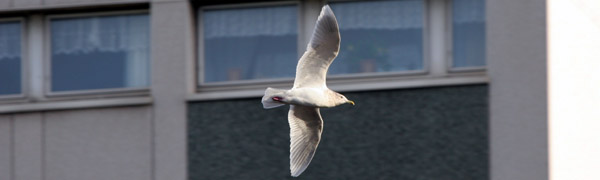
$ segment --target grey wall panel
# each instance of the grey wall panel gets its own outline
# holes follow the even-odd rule
[[[321,110],[324,121],[323,137],[312,163],[298,179],[352,179],[461,180],[488,180],[488,117],[487,86],[483,85],[465,86],[345,93],[348,98],[356,101],[356,106],[347,105]],[[191,180],[218,179],[297,179],[289,176],[289,128],[287,120],[288,106],[267,110],[263,109],[259,98],[189,103],[189,171]]]
[[[490,78],[490,114],[491,171],[491,180],[523,179],[536,180],[548,179],[548,167],[547,86],[547,73],[546,6],[546,0],[524,0],[517,2],[509,1],[486,0],[487,50],[488,74]]]
[[[115,5],[137,3],[146,3],[151,1],[149,0],[0,0],[0,11],[12,11],[16,9],[14,8],[25,10],[33,9],[32,10],[38,9],[57,8],[82,7],[86,6],[103,5]]]
[[[66,4],[83,3],[87,3],[94,2],[91,0],[44,0],[44,5],[55,5]]]
[[[12,4],[12,0],[0,0],[0,9],[3,9],[10,8]]]
[[[42,0],[13,0],[13,7],[17,8],[34,7],[38,7],[42,5]]]
[[[13,156],[12,147],[13,149],[12,142],[13,137],[12,132],[12,115],[0,115],[0,179],[5,180],[12,180],[12,154]]]
[[[49,6],[55,5],[70,4],[81,4],[92,3],[96,0],[44,0],[44,5]]]
[[[61,5],[70,4],[84,5],[88,4],[91,5],[98,4],[117,3],[137,2],[149,2],[149,0],[45,0],[43,1],[45,6]]]
[[[27,113],[23,114],[15,114],[13,117],[14,129],[14,166],[15,170],[14,175],[14,180],[43,180],[42,166],[43,156],[42,158],[43,150],[42,142],[43,144],[43,124],[42,113]]]
[[[187,2],[185,1],[189,2],[193,0],[149,0],[153,2],[153,3],[168,2]]]
[[[187,180],[187,158],[186,154],[187,146],[186,136],[187,122],[187,113],[186,95],[193,92],[194,86],[194,55],[195,49],[193,49],[195,40],[193,36],[194,28],[192,8],[189,1],[178,0],[166,2],[153,2],[151,6],[152,44],[152,95],[154,99],[155,149],[155,180]]]
[[[152,151],[151,134],[151,107],[141,106],[139,107],[126,107],[47,112],[45,118],[45,151],[44,155],[45,161],[45,180],[104,180],[108,179],[115,180],[151,180],[151,156]]]

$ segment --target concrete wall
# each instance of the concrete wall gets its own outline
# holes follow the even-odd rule
[[[0,179],[29,180],[42,180],[113,179],[150,179],[152,169],[151,164],[152,148],[152,107],[146,106],[136,106],[132,107],[110,108],[25,113],[0,115]]]
[[[194,45],[195,41],[194,34],[194,12],[189,2],[185,0],[157,0],[151,4],[152,19],[151,24],[152,34],[152,94],[155,100],[154,124],[155,128],[154,160],[155,166],[154,179],[159,180],[182,180],[187,179],[187,141],[186,137],[187,127],[187,116],[186,95],[192,94],[195,88],[195,50]]]
[[[12,115],[0,115],[0,179],[12,180],[13,173],[12,169],[13,165],[13,140],[14,142],[12,123],[13,125]]]
[[[490,118],[491,180],[537,180],[548,179],[547,98],[547,87],[546,10],[546,0],[505,1],[487,0],[486,5],[487,52],[488,72],[490,79]]]

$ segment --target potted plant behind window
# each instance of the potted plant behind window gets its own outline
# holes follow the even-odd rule
[[[347,60],[350,65],[350,71],[353,73],[361,73],[384,72],[390,69],[390,65],[387,59],[388,55],[387,48],[381,42],[373,41],[354,41],[345,46],[343,51],[347,52]]]

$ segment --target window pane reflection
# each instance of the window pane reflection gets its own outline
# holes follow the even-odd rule
[[[0,95],[20,94],[22,90],[21,89],[21,22],[0,22]]]
[[[453,17],[452,15],[453,56],[453,67],[478,67],[485,66],[485,17],[484,0],[452,0],[452,9]]]
[[[423,26],[424,4],[422,0],[400,0],[398,1],[376,1],[331,3],[330,5],[336,16],[340,28],[341,38],[341,42],[340,53],[329,69],[329,74],[369,73],[372,72],[391,72],[417,70],[423,69]]]
[[[105,16],[78,18],[64,18],[51,20],[51,81],[51,91],[57,91],[82,90],[116,88],[137,87],[147,87],[149,83],[149,20],[148,15],[119,15],[117,16]]]
[[[276,6],[275,7],[243,8],[216,10],[207,10],[202,13],[204,47],[204,82],[212,82],[291,77],[293,78],[298,57],[297,48],[297,6]]]

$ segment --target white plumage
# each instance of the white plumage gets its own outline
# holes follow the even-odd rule
[[[300,59],[297,66],[295,79],[293,88],[289,90],[271,88],[267,88],[263,97],[262,102],[265,109],[275,108],[286,104],[290,104],[290,109],[288,115],[288,120],[290,128],[290,167],[291,175],[295,177],[299,176],[309,165],[314,155],[321,138],[323,126],[323,121],[318,108],[327,107],[332,107],[347,103],[355,104],[344,96],[327,88],[326,81],[327,70],[339,52],[340,38],[338,25],[335,17],[329,6],[327,5],[322,8],[321,13],[317,20],[316,26],[306,51]]]

